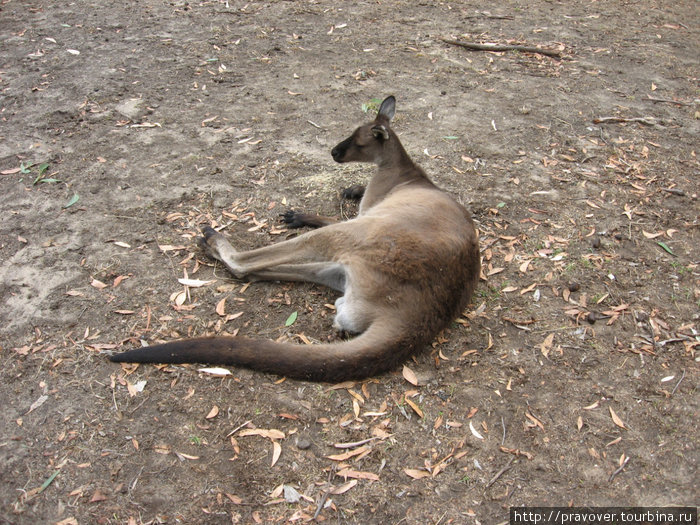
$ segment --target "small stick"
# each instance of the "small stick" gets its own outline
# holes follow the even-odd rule
[[[654,102],[663,103],[667,103],[679,105],[684,106],[690,106],[693,104],[689,103],[670,99],[656,98],[649,96],[647,96],[647,100]]]
[[[686,374],[686,372],[687,371],[683,370],[683,374],[674,388],[671,393],[672,396],[673,394],[674,396],[675,392],[684,378]]]
[[[246,421],[227,434],[226,437],[228,437],[234,434],[239,430],[245,426],[252,422],[252,420],[248,420]]]
[[[375,436],[375,437],[365,439],[360,441],[347,443],[337,443],[332,446],[341,449],[348,449],[355,448],[360,446],[378,439],[386,439],[394,434],[384,437]]]
[[[620,123],[637,122],[645,125],[652,126],[657,125],[657,121],[653,117],[635,118],[609,117],[601,117],[593,119],[593,123],[599,124],[600,123]]]
[[[511,457],[507,464],[495,474],[491,480],[487,483],[486,488],[488,488],[496,482],[500,476],[504,474],[511,466],[515,458],[515,456]]]
[[[536,53],[548,56],[559,58],[561,57],[561,52],[556,50],[539,48],[540,47],[521,45],[495,44],[490,43],[484,44],[465,42],[442,38],[441,40],[446,43],[466,48],[472,50],[489,51],[493,52],[504,51],[517,51],[531,53]]]
[[[612,482],[615,477],[620,473],[622,472],[625,466],[626,466],[630,459],[629,457],[626,457],[621,466],[615,470],[610,476],[608,482]]]

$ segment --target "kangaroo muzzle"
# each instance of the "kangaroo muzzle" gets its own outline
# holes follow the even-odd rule
[[[331,152],[332,157],[336,162],[340,163],[344,162],[345,155],[353,140],[351,137],[341,142],[332,149]]]

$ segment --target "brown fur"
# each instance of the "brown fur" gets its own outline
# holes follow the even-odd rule
[[[336,162],[374,162],[379,168],[364,192],[358,217],[348,221],[327,225],[289,240],[247,252],[237,252],[224,236],[210,228],[205,229],[199,243],[210,255],[225,264],[236,277],[257,280],[309,281],[326,285],[345,293],[336,302],[335,328],[360,335],[347,341],[309,346],[252,339],[245,337],[217,337],[183,340],[133,350],[110,357],[112,361],[181,363],[196,362],[242,366],[302,379],[333,381],[371,376],[391,369],[431,342],[437,334],[465,308],[477,283],[480,267],[478,240],[471,218],[464,208],[430,181],[423,170],[413,163],[389,125],[395,106],[394,97],[388,97],[382,104],[375,120],[361,127],[331,151]]]

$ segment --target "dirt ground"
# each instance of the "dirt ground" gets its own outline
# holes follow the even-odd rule
[[[480,2],[181,1],[57,2],[2,0],[0,4],[0,203],[0,314],[2,321],[0,388],[0,523],[265,523],[278,522],[494,524],[506,522],[510,505],[698,505],[698,350],[700,343],[699,68],[699,13],[696,2],[502,2],[491,8]],[[340,189],[368,179],[372,167],[334,164],[328,151],[372,114],[377,98],[397,96],[396,130],[411,155],[438,183],[471,209],[480,232],[484,276],[471,306],[427,351],[406,364],[419,383],[401,369],[366,381],[337,385],[304,383],[235,368],[225,377],[199,371],[199,366],[120,366],[107,361],[108,353],[181,336],[222,333],[309,342],[331,339],[334,292],[307,284],[240,283],[196,249],[193,239],[203,225],[219,225],[241,247],[261,246],[290,236],[277,219],[288,208],[350,217],[356,205],[341,200]],[[560,52],[560,58],[518,51],[474,52],[443,40],[537,45]],[[185,288],[182,278],[213,282]]]

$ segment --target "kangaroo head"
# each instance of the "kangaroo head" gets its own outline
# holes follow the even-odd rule
[[[392,140],[393,133],[390,129],[389,124],[395,113],[395,100],[394,96],[389,96],[382,102],[375,120],[357,128],[351,136],[338,144],[332,149],[331,154],[334,160],[339,163],[350,162],[370,162],[379,163],[382,157],[385,145]]]

